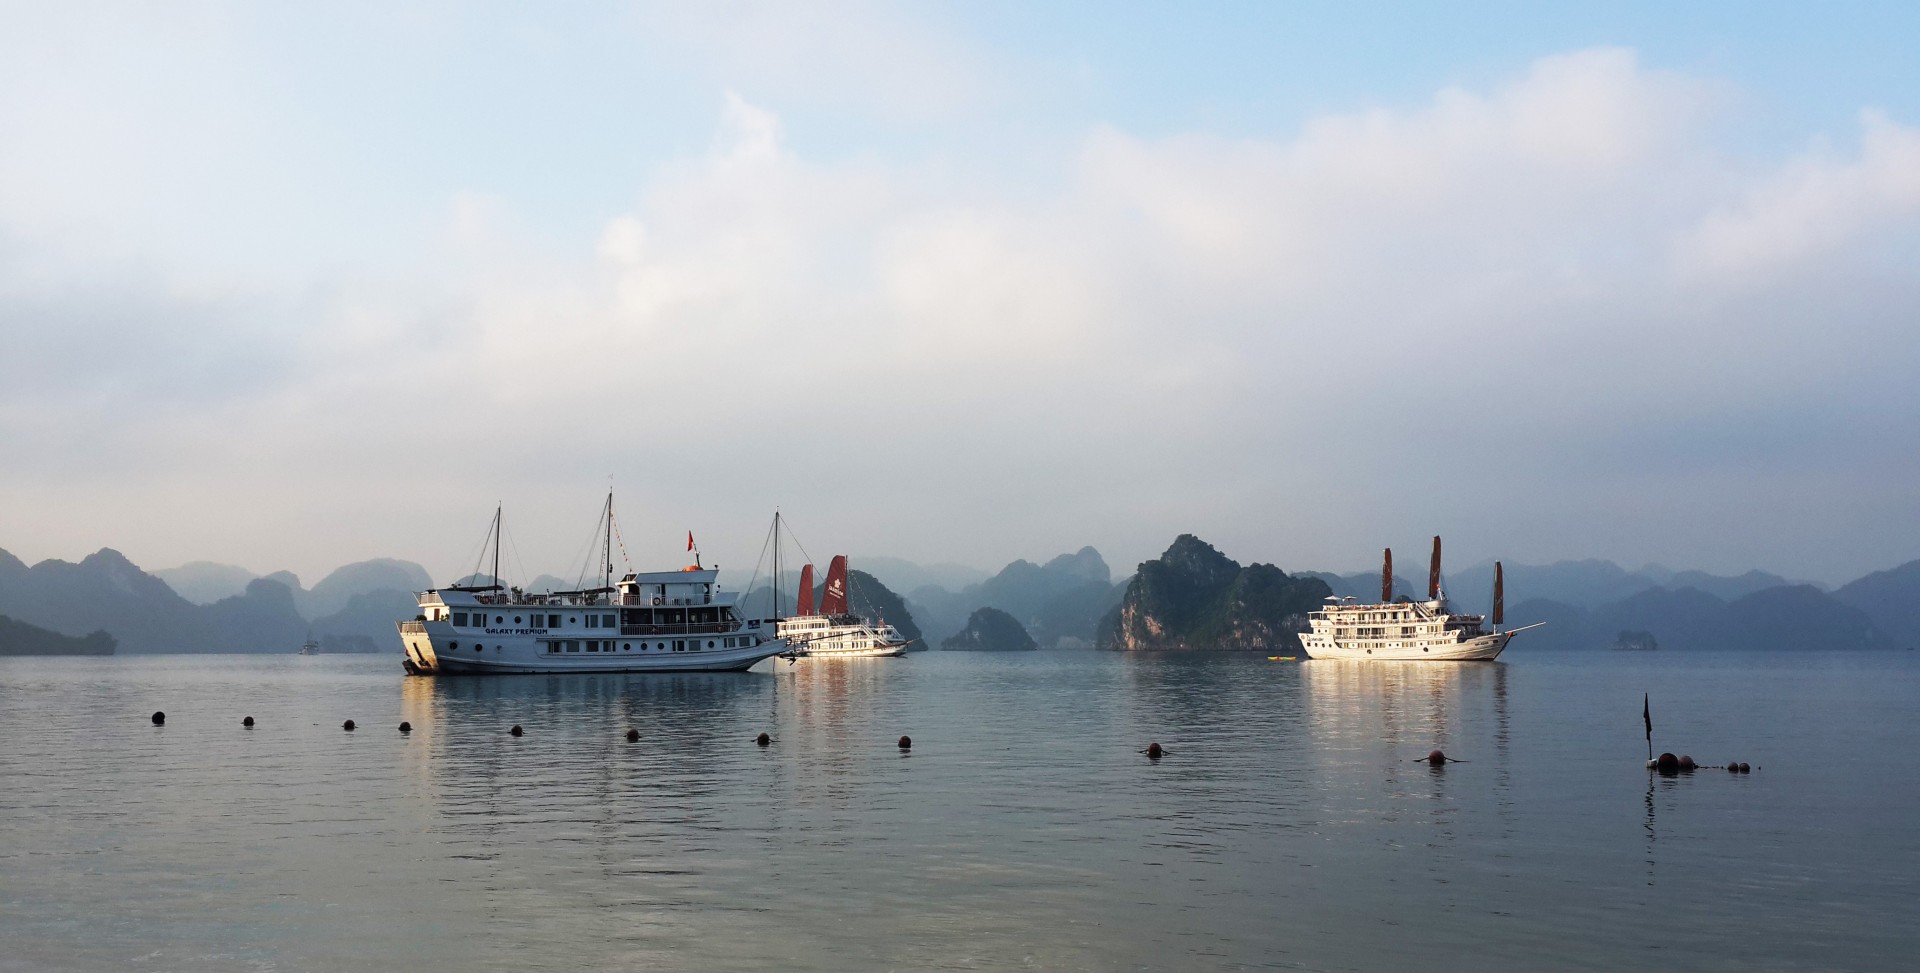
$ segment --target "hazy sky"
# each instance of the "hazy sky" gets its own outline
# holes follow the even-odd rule
[[[726,567],[753,561],[777,504],[817,556],[839,550],[986,566],[1096,545],[1120,571],[1193,531],[1239,560],[1354,571],[1442,532],[1457,564],[1587,556],[1840,580],[1920,556],[1920,4],[1533,4],[298,4],[0,3],[0,545],[30,562],[113,546],[150,569],[202,558],[317,578],[342,562],[389,555],[422,562],[442,581],[470,565],[497,500],[526,572],[573,570],[612,476],[627,549],[642,566],[677,565],[687,529]]]

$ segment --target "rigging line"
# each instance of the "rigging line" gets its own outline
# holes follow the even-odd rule
[[[778,541],[774,533],[774,526],[770,525],[767,540],[763,542],[763,549],[756,563],[748,584],[742,591],[741,597],[742,601],[751,596],[754,591],[754,586],[757,582],[761,567],[766,562],[769,547]],[[775,604],[772,609],[777,613],[779,605]]]
[[[604,508],[597,516],[593,530],[587,540],[584,551],[580,558],[581,569],[574,584],[575,590],[585,590],[589,566],[594,558],[597,542],[601,535],[601,526],[605,519],[606,512]],[[597,576],[600,572],[595,569],[592,573]]]
[[[475,584],[479,576],[480,567],[484,562],[488,542],[493,533],[493,518],[489,516],[487,527],[480,542],[475,558],[474,567],[465,582],[470,585]],[[460,585],[460,580],[456,579],[455,584]]]
[[[526,570],[515,540],[511,534],[507,534],[506,538],[513,563],[522,579],[530,581],[531,576]],[[494,583],[506,586],[504,580],[496,579]]]
[[[612,529],[624,563],[628,573],[634,573],[634,566],[625,546],[623,537],[617,525],[617,519],[612,519]]]

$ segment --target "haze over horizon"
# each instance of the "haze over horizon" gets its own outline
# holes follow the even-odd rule
[[[640,568],[676,566],[691,529],[710,563],[752,565],[778,505],[811,549],[997,568],[1095,545],[1119,575],[1191,532],[1235,558],[1300,570],[1368,571],[1386,545],[1415,565],[1437,532],[1455,566],[1594,558],[1736,574],[1754,568],[1835,584],[1920,557],[1912,484],[1920,481],[1920,60],[1920,7],[1887,3],[1826,10],[1724,3],[1544,11],[1529,5],[718,5],[582,4],[558,9],[349,4],[303,9],[218,3],[8,5],[0,50],[0,503],[0,547],[31,563],[114,547],[148,570],[204,559],[316,581],[339,564],[385,556],[464,573],[499,501],[526,571],[564,575],[578,566],[611,475],[627,550]]]

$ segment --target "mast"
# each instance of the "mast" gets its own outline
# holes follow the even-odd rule
[[[1382,577],[1382,590],[1381,603],[1386,604],[1391,604],[1393,600],[1393,570],[1391,549],[1384,549],[1384,561]]]
[[[501,538],[501,519],[502,505],[497,502],[496,513],[496,518],[494,526],[494,552],[492,572],[492,583],[497,589],[502,589],[499,573],[500,542]]]
[[[1429,600],[1439,600],[1441,596],[1441,538],[1437,534],[1434,539],[1430,570],[1428,593]]]
[[[781,515],[777,507],[773,527],[774,536],[773,549],[773,593],[775,630],[774,634],[778,635],[778,622],[781,617],[781,606],[782,596],[780,582],[781,563],[780,559],[781,537],[780,531],[781,525]]]
[[[1491,621],[1497,630],[1504,620],[1504,598],[1503,571],[1501,563],[1496,561],[1495,569]]]
[[[605,532],[603,554],[603,587],[611,589],[612,585],[611,578],[612,571],[611,558],[611,542],[613,530],[613,495],[610,489],[608,496],[605,513]]]

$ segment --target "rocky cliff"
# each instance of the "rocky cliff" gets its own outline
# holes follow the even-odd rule
[[[963,630],[941,642],[943,650],[966,651],[1029,651],[1037,649],[1037,644],[1020,623],[1006,612],[990,607],[983,607],[973,612]]]
[[[1307,629],[1306,616],[1331,593],[1326,583],[1316,578],[1290,576],[1271,564],[1240,565],[1193,535],[1181,535],[1159,559],[1142,563],[1119,604],[1102,625],[1100,647],[1118,650],[1233,650],[1293,652],[1299,649],[1299,633]]]

